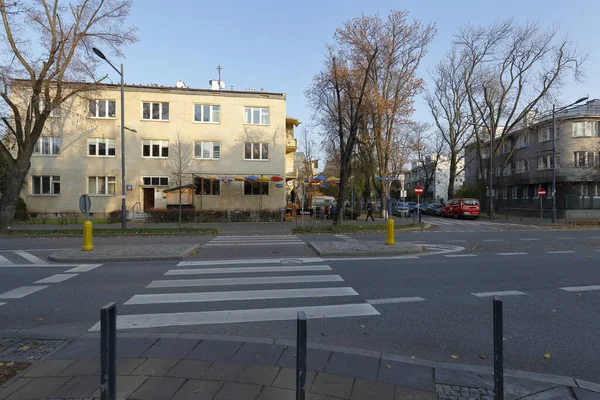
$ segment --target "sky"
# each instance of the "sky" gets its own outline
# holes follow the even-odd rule
[[[125,48],[124,60],[111,60],[115,63],[124,62],[126,83],[174,86],[179,78],[192,88],[209,88],[209,80],[218,78],[217,65],[222,66],[221,77],[228,89],[243,90],[249,87],[287,94],[287,116],[299,119],[301,123],[310,125],[311,115],[304,92],[312,83],[313,76],[322,68],[327,43],[331,43],[335,30],[346,21],[362,14],[372,15],[378,13],[385,17],[393,8],[408,11],[409,18],[436,24],[437,34],[421,64],[418,75],[429,81],[429,72],[451,47],[453,35],[461,25],[469,23],[486,25],[509,18],[520,22],[537,21],[548,27],[557,26],[561,36],[567,35],[588,58],[584,67],[586,78],[584,83],[569,82],[558,100],[564,105],[586,95],[595,98],[600,97],[600,67],[600,52],[596,51],[597,33],[597,17],[600,13],[600,2],[585,0],[504,0],[500,3],[477,0],[408,0],[404,1],[380,0],[361,1],[355,0],[253,1],[143,0],[136,0],[128,22],[138,27],[138,42]],[[420,96],[416,99],[413,120],[431,123],[431,117],[424,99]],[[108,66],[105,71],[116,84],[118,77]]]

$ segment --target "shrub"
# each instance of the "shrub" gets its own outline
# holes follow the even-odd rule
[[[361,214],[361,210],[356,208],[353,210],[350,208],[345,208],[345,218],[349,220],[351,218],[355,220],[359,218]]]
[[[20,221],[25,221],[29,219],[29,215],[27,210],[27,206],[24,200],[20,197],[19,197],[17,201],[15,212],[15,220]]]
[[[121,210],[119,209],[111,211],[108,214],[107,222],[110,224],[113,223],[117,223],[121,222]]]
[[[42,224],[46,225],[50,217],[50,214],[46,213],[38,213],[37,216],[42,223]]]

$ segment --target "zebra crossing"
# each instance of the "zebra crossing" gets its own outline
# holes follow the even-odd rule
[[[275,246],[305,245],[305,242],[300,239],[297,235],[248,235],[246,236],[218,236],[203,246],[206,247],[223,247],[240,246],[245,247],[268,246]]]
[[[359,294],[319,258],[299,259],[268,259],[232,260],[228,264],[225,260],[205,261],[187,261],[178,263],[176,267],[165,272],[161,278],[149,282],[142,293],[136,294],[123,303],[117,318],[117,329],[134,329],[184,326],[295,320],[299,311],[305,312],[308,318],[336,318],[380,315],[374,307],[360,298]],[[88,330],[95,331],[101,329],[98,322]]]
[[[0,268],[3,267],[23,266],[32,265],[42,266],[50,264],[46,260],[33,254],[30,252],[22,250],[8,250],[4,251],[0,251]]]
[[[465,232],[488,231],[524,230],[538,230],[542,228],[532,225],[503,222],[493,222],[478,220],[444,219],[446,218],[427,218],[425,222],[430,223],[438,227],[443,228],[446,233],[451,229],[456,229],[451,232]]]

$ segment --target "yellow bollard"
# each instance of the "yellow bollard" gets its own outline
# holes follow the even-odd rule
[[[387,234],[386,245],[394,245],[395,243],[394,234],[395,236],[394,227],[394,222],[392,218],[390,217],[387,222]]]
[[[83,240],[83,244],[82,251],[91,251],[95,248],[94,247],[92,243],[92,225],[91,221],[85,221],[84,223]]]

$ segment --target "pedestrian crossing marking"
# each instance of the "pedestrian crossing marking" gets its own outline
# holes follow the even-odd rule
[[[4,256],[0,255],[0,264],[12,264],[12,262],[6,258]]]
[[[321,262],[324,260],[319,257],[314,257],[310,258],[280,258],[246,259],[222,260],[208,260],[186,261],[179,262],[176,266],[189,266],[234,265],[257,264],[281,264],[288,263],[301,264],[308,263]]]
[[[339,282],[344,280],[338,275],[304,275],[300,276],[286,276],[264,277],[229,278],[198,279],[176,280],[156,280],[151,282],[146,288],[159,288],[182,287],[223,286],[258,284],[304,283],[323,282]]]
[[[205,247],[230,246],[262,246],[285,245],[303,245],[307,244],[295,235],[255,235],[251,236],[218,236],[203,246]]]
[[[79,274],[56,274],[49,277],[39,280],[33,283],[39,284],[54,283],[60,283],[73,277],[77,276]]]
[[[15,250],[14,253],[26,259],[34,264],[47,264],[47,262],[46,261],[39,258],[38,257],[21,250]]]
[[[19,299],[24,297],[28,295],[44,289],[49,286],[23,286],[18,288],[17,288],[7,292],[0,294],[0,299]]]
[[[176,269],[167,271],[164,275],[170,276],[177,275],[215,274],[245,273],[264,272],[289,272],[312,271],[331,271],[330,267],[326,265],[307,265],[305,266],[288,266],[266,267],[241,267],[219,268],[184,269]]]

